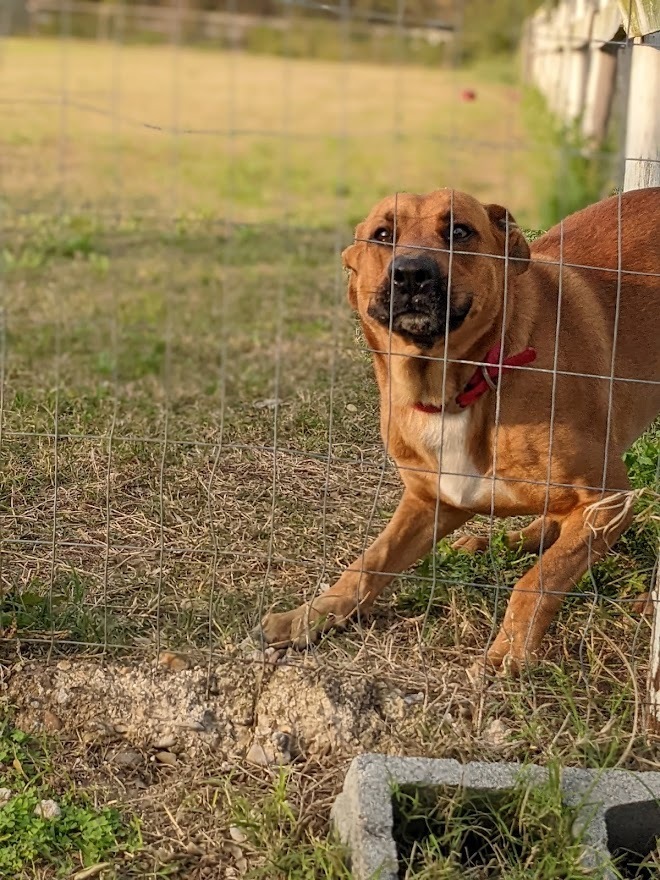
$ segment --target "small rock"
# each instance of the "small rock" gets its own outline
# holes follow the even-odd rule
[[[229,827],[229,832],[230,836],[234,842],[238,844],[243,844],[248,840],[247,835],[243,829],[238,826],[233,825]]]
[[[72,668],[72,664],[70,660],[62,659],[56,664],[56,668],[61,671],[68,671]]]
[[[118,767],[129,768],[133,768],[142,764],[143,760],[143,757],[137,750],[125,748],[118,751],[114,755],[109,762]]]
[[[251,746],[246,755],[246,760],[250,763],[260,766],[269,766],[275,762],[275,757],[274,753],[270,748],[267,752],[260,743],[254,742]]]
[[[446,727],[451,728],[455,725],[455,720],[450,711],[446,711],[440,720],[440,727]]]
[[[58,704],[63,705],[69,702],[71,698],[71,694],[65,687],[59,687],[55,693],[55,699]]]
[[[88,731],[95,734],[100,737],[107,738],[113,738],[116,734],[116,728],[112,723],[100,718],[92,718],[87,722],[86,727]]]
[[[345,408],[348,412],[352,413],[356,413],[358,411],[357,407],[353,404],[347,404]]]
[[[404,697],[404,702],[407,706],[411,706],[423,702],[424,698],[424,692],[417,692],[419,693],[409,694]]]
[[[291,739],[291,735],[287,732],[275,730],[271,735],[271,741],[278,750],[283,753],[288,753],[290,749]]]
[[[227,842],[224,845],[224,849],[234,858],[238,875],[243,875],[248,870],[248,865],[246,860],[240,847],[233,843]]]
[[[0,788],[0,807],[4,806],[12,797],[12,793],[10,789],[6,788]]]
[[[158,663],[172,672],[180,672],[189,668],[188,660],[182,655],[173,652],[163,651],[159,656]]]
[[[277,649],[271,646],[271,647],[266,648],[265,653],[264,651],[266,661],[273,666],[277,664],[279,660],[283,657],[286,652],[281,649]]]
[[[274,409],[282,404],[282,400],[279,398],[269,398],[260,400],[254,402],[254,407],[258,409]]]
[[[254,662],[258,663],[263,664],[266,658],[265,652],[255,649],[254,649],[245,654],[245,660],[250,662]]]
[[[115,723],[114,728],[115,732],[120,735],[123,735],[127,733],[129,729],[127,725],[120,723]]]
[[[160,751],[155,754],[155,759],[158,763],[163,764],[170,766],[175,766],[178,764],[177,757],[172,753],[168,751]]]
[[[170,732],[164,732],[161,736],[156,738],[153,743],[153,747],[159,750],[167,750],[175,746],[177,740],[175,735]]]
[[[291,743],[291,735],[286,732],[277,730],[271,733],[269,743],[263,743],[256,740],[253,742],[246,755],[246,759],[251,763],[261,766],[279,765],[280,766],[291,763],[292,757],[290,749]]]
[[[34,814],[39,817],[50,820],[55,820],[61,816],[61,810],[58,804],[52,800],[47,799],[45,800],[41,800],[34,810]]]
[[[217,722],[215,714],[212,709],[205,709],[200,722],[204,728],[207,732],[211,732],[215,729]]]
[[[493,747],[501,747],[508,741],[511,731],[509,727],[504,722],[499,719],[494,719],[487,728],[484,733],[484,740]]]
[[[649,592],[646,592],[639,595],[637,599],[632,604],[631,608],[634,613],[640,615],[652,615],[654,610],[654,599],[653,594]]]
[[[43,727],[47,730],[53,732],[61,730],[63,725],[61,719],[56,714],[49,710],[45,710],[43,717]]]
[[[263,643],[263,637],[260,631],[253,631],[253,633],[244,638],[238,645],[238,651],[243,654],[250,654],[257,647]]]

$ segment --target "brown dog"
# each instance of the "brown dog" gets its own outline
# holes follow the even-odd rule
[[[358,612],[365,615],[395,574],[404,571],[475,514],[534,515],[539,518],[507,540],[543,556],[514,587],[500,631],[488,651],[489,664],[514,669],[533,657],[563,598],[593,562],[606,553],[631,520],[629,485],[621,455],[652,421],[660,407],[660,188],[613,197],[572,215],[530,246],[504,207],[482,204],[464,193],[444,189],[427,195],[402,194],[384,199],[357,228],[355,243],[343,252],[344,264],[350,271],[348,298],[360,317],[373,358],[381,399],[381,431],[386,448],[397,464],[405,489],[391,523],[329,590],[295,611],[268,615],[261,623],[266,640],[274,643],[303,645],[318,633]],[[463,537],[456,544],[468,550],[484,549],[485,538]]]

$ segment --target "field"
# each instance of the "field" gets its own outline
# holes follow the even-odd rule
[[[657,547],[656,502],[643,503],[637,524],[569,600],[547,643],[545,662],[518,682],[503,679],[476,690],[463,673],[488,638],[504,592],[531,560],[501,549],[477,559],[438,547],[436,576],[429,560],[396,582],[372,621],[327,638],[310,654],[260,652],[244,641],[266,608],[295,604],[334,578],[380,528],[398,501],[398,480],[382,450],[369,360],[346,302],[339,256],[354,223],[385,191],[453,185],[507,205],[530,228],[540,223],[533,180],[557,170],[523,122],[521,97],[513,87],[483,73],[306,62],[231,54],[72,42],[12,40],[3,45],[1,156],[2,416],[1,653],[8,721],[0,733],[1,786],[25,791],[10,837],[34,840],[34,799],[51,796],[67,806],[72,844],[47,839],[39,849],[15,846],[0,876],[46,879],[96,865],[101,878],[184,877],[342,878],[340,851],[327,839],[329,806],[352,755],[369,748],[401,753],[564,762],[655,769],[657,741],[644,734],[642,713],[650,623],[631,604],[649,586]],[[658,430],[640,441],[627,460],[637,488],[655,482]],[[477,102],[459,101],[464,86],[476,88]]]

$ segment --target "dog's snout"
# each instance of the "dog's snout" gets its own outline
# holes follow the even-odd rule
[[[435,263],[429,256],[423,254],[418,256],[408,256],[402,255],[395,258],[391,263],[390,272],[392,285],[396,294],[405,294],[412,296],[430,288],[438,278],[438,269]]]

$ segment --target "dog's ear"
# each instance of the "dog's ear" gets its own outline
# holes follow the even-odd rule
[[[530,249],[528,244],[513,216],[506,208],[496,204],[490,204],[484,206],[494,226],[504,236],[508,235],[508,246],[505,252],[511,260],[510,265],[512,271],[518,274],[525,272],[529,268]]]
[[[342,253],[342,263],[348,274],[348,281],[347,296],[349,303],[354,310],[357,310],[357,285],[355,279],[357,271],[357,259],[359,247],[358,243],[354,243],[345,249]]]
[[[344,268],[354,271],[357,271],[357,260],[358,244],[354,243],[343,250],[341,257]]]

